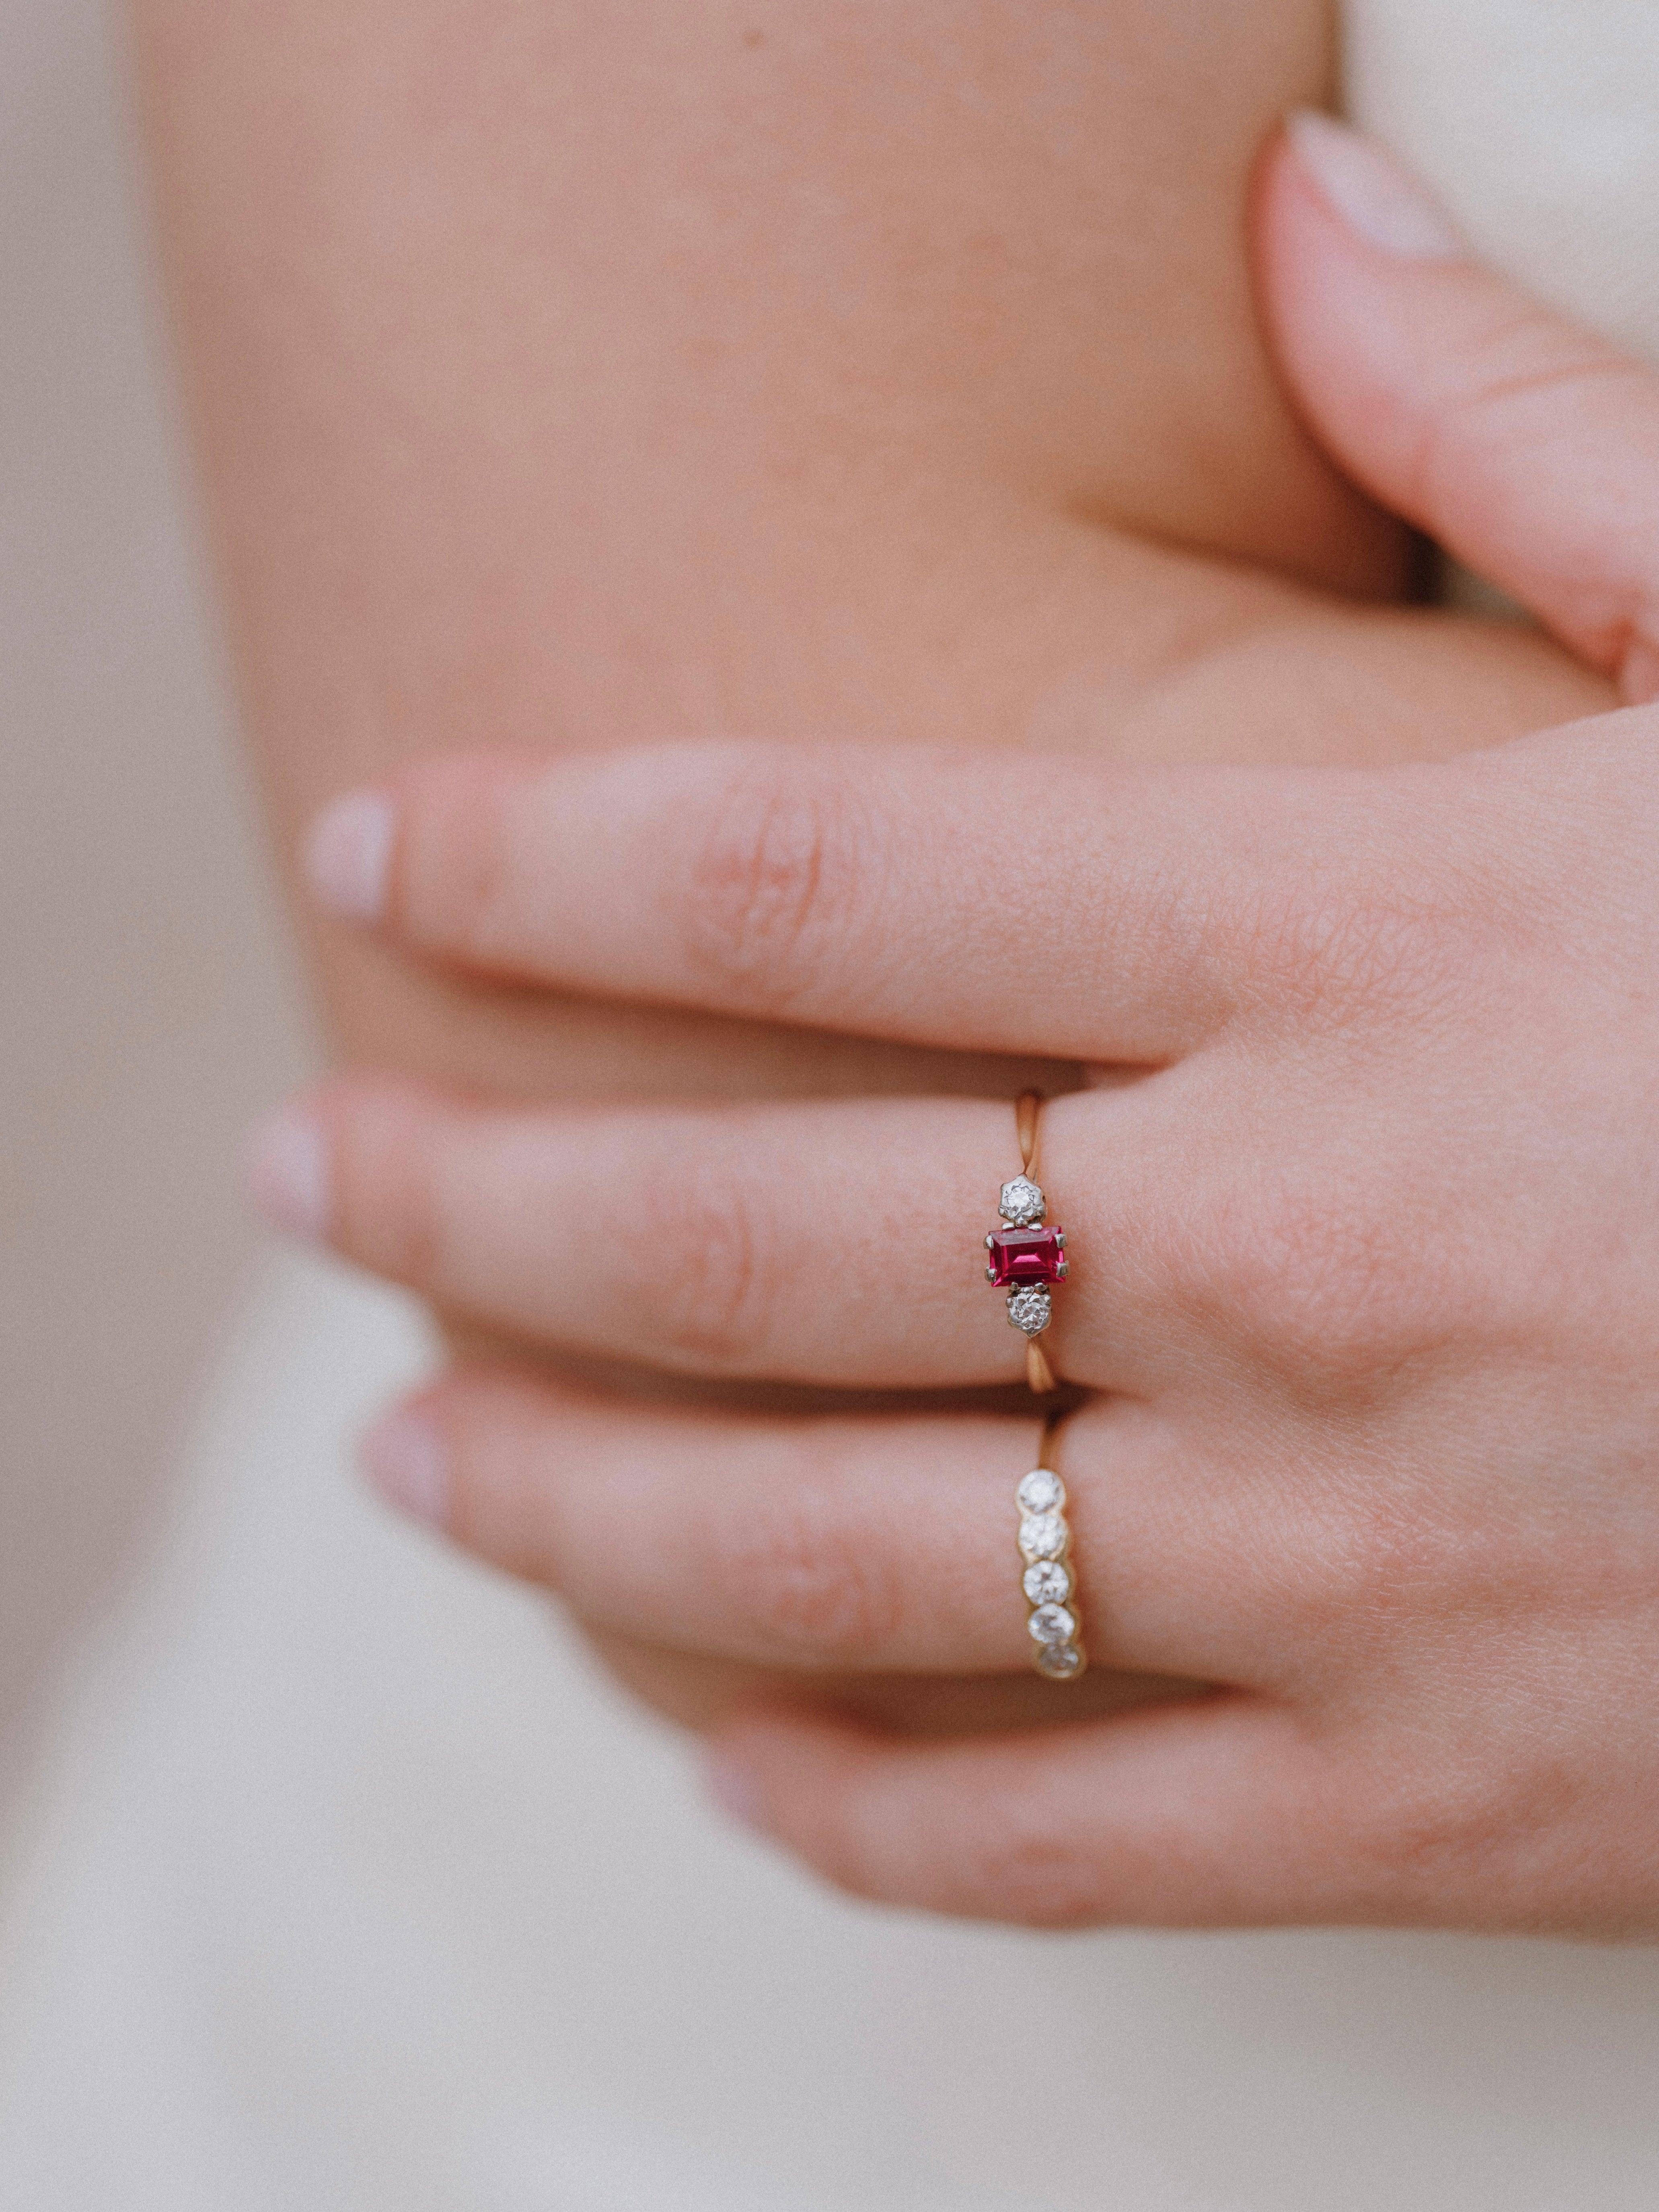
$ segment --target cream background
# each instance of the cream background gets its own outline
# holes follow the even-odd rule
[[[197,1421],[184,1504],[164,1556],[81,1674],[0,1918],[0,2204],[50,2212],[1648,2212],[1659,2199],[1659,1952],[1358,1934],[1044,1938],[877,1913],[830,1897],[703,1807],[689,1753],[599,1684],[532,1595],[392,1522],[346,1474],[356,1425],[428,1352],[405,1301],[292,1255],[270,1271]],[[270,1021],[274,971],[213,744],[224,719],[205,664],[166,441],[145,381],[104,73],[84,0],[0,0],[0,131],[8,195],[0,234],[0,459],[8,836],[8,1282],[17,1286],[7,1404],[15,1677],[109,1582],[171,1390],[233,1269],[240,1237],[224,1172],[234,1124],[295,1047]],[[1570,84],[1621,27],[1632,67],[1650,59],[1651,0],[1528,14],[1530,46],[1510,38],[1520,0],[1381,0],[1355,9],[1368,113],[1407,133],[1468,13],[1535,130],[1526,174],[1553,157],[1543,83]],[[1659,135],[1610,143],[1574,184],[1588,235],[1620,222],[1632,268],[1659,273]],[[1421,153],[1459,213],[1456,155],[1428,135]],[[1626,189],[1632,143],[1647,181]]]
[[[41,1686],[56,1653],[100,1610],[143,1525],[185,1384],[213,1338],[252,1236],[235,1199],[233,1164],[240,1127],[301,1067],[301,1034],[230,744],[226,688],[212,639],[147,256],[116,39],[96,0],[0,0],[0,1790],[15,1780]]]

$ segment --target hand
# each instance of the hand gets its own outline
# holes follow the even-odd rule
[[[519,978],[917,1041],[1142,1066],[1139,1083],[1054,1101],[1044,1127],[1044,1178],[1069,1231],[1073,1268],[1053,1340],[1062,1372],[1100,1392],[1065,1441],[1088,1641],[1097,1662],[1226,1686],[1182,1706],[970,1744],[908,1746],[793,1713],[756,1715],[726,1735],[726,1780],[762,1823],[850,1887],[948,1911],[1055,1922],[1371,1920],[1610,1933],[1657,1930],[1659,1635],[1655,1079],[1652,714],[1616,715],[1456,764],[1377,774],[1125,775],[1059,762],[1037,776],[997,758],[696,748],[532,769],[472,760],[412,772],[380,817],[396,834],[383,925],[420,951]],[[311,1220],[365,1261],[514,1331],[684,1370],[867,1387],[1011,1379],[1021,1352],[975,1268],[976,1231],[1010,1161],[1006,1108],[920,1101],[631,1116],[511,1114],[359,1081],[320,1094],[288,1137],[309,1145]],[[781,1421],[616,1407],[510,1378],[458,1374],[381,1439],[404,1498],[487,1555],[568,1592],[586,1619],[721,1658],[963,1674],[1018,1668],[1026,1644],[1008,1517],[1032,1431],[980,1415]],[[1425,518],[1446,483],[1469,495],[1462,540],[1503,574],[1505,501],[1534,500],[1511,526],[1543,612],[1640,687],[1648,517],[1610,510],[1558,572],[1532,549],[1584,472],[1480,444],[1515,399],[1439,420],[1447,461],[1420,479]],[[1343,234],[1304,178],[1279,179],[1291,208],[1422,328],[1479,342],[1489,283],[1458,265],[1389,260]],[[1640,451],[1659,417],[1647,386],[1595,376],[1551,391],[1559,452]],[[1541,317],[1527,327],[1536,380],[1565,340]]]

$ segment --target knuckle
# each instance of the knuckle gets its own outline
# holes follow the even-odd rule
[[[716,1571],[736,1612],[752,1624],[769,1655],[802,1666],[864,1668],[892,1646],[901,1626],[903,1610],[899,1581],[872,1544],[860,1539],[823,1500],[805,1491],[781,1487],[765,1510],[745,1516],[725,1547]]]
[[[1288,1395],[1310,1405],[1340,1400],[1351,1411],[1359,1396],[1388,1389],[1402,1364],[1443,1337],[1445,1300],[1433,1232],[1415,1210],[1389,1206],[1364,1186],[1344,1189],[1335,1179],[1316,1176],[1224,1205],[1212,1224],[1222,1249],[1201,1272],[1200,1295],[1213,1324],[1238,1346],[1256,1369],[1275,1377]]]
[[[825,1879],[847,1894],[882,1902],[908,1904],[968,1919],[985,1919],[1042,1930],[1060,1931],[1097,1926],[1106,1915],[1097,1839],[1070,1840],[1057,1831],[1026,1820],[989,1840],[980,1820],[943,1835],[932,1823],[916,1850],[907,1850],[896,1838],[886,1808],[842,1802],[829,1811],[820,1808],[806,1842],[807,1855]],[[900,1838],[910,1827],[908,1820],[896,1825]]]
[[[1396,1496],[1364,1478],[1316,1470],[1299,1504],[1297,1532],[1287,1548],[1275,1585],[1275,1604],[1286,1626],[1287,1640],[1305,1653],[1323,1652],[1340,1666],[1364,1662],[1377,1680],[1416,1624],[1447,1607],[1455,1609],[1467,1599],[1468,1564],[1454,1523],[1408,1489]]]
[[[1502,1759],[1439,1760],[1395,1756],[1390,1771],[1376,1772],[1365,1797],[1367,1816],[1358,1839],[1361,1853],[1376,1869],[1381,1887],[1397,1911],[1402,1902],[1438,1917],[1446,1915],[1449,1900],[1480,1900],[1478,1911],[1489,1925],[1507,1917],[1512,1906],[1504,1892],[1544,1839],[1571,1827],[1575,1802],[1582,1797],[1583,1776],[1558,1744],[1509,1743]],[[1522,1894],[1535,1893],[1535,1878],[1522,1877]]]
[[[392,885],[401,925],[412,938],[447,947],[464,959],[489,963],[514,952],[522,943],[522,870],[516,865],[507,829],[513,814],[506,801],[523,779],[523,763],[465,755],[421,763],[407,776],[404,786],[405,844]]]
[[[1472,350],[1462,383],[1437,406],[1424,410],[1409,466],[1410,496],[1439,512],[1455,500],[1472,448],[1520,449],[1559,433],[1579,416],[1581,401],[1600,410],[1607,393],[1629,392],[1645,404],[1648,373],[1642,365],[1583,332],[1565,328],[1550,311],[1530,303],[1513,303],[1495,317]]]
[[[1419,884],[1350,883],[1339,886],[1307,885],[1281,898],[1256,915],[1250,949],[1260,994],[1292,1021],[1338,1028],[1362,1017],[1370,1028],[1383,1029],[1404,1018],[1420,1028],[1468,974],[1468,945],[1453,913]]]
[[[828,948],[839,943],[859,911],[867,843],[866,822],[844,787],[799,771],[733,781],[715,811],[715,825],[692,866],[687,927],[692,955],[728,983],[769,1010],[785,1007],[811,988]]]
[[[436,1158],[441,1133],[430,1110],[422,1110],[413,1098],[389,1091],[344,1097],[335,1108],[331,1175],[337,1245],[349,1255],[408,1285],[422,1289],[440,1283],[445,1272],[446,1237],[437,1193]]]
[[[504,1568],[558,1592],[567,1579],[567,1542],[556,1447],[539,1401],[520,1376],[477,1369],[442,1382],[426,1401],[449,1442],[447,1527],[453,1538]]]
[[[1005,1813],[1001,1826],[974,1843],[965,1838],[962,1865],[968,1893],[980,1900],[996,1899],[997,1917],[1036,1929],[1063,1929],[1089,1925],[1100,1918],[1102,1871],[1099,1840],[1036,1807],[1027,1809],[1016,1805]]]
[[[637,1242],[627,1276],[649,1291],[652,1322],[659,1350],[693,1368],[722,1372],[745,1370],[764,1353],[781,1274],[758,1210],[742,1178],[710,1164],[666,1164],[643,1182],[638,1209],[620,1233]]]

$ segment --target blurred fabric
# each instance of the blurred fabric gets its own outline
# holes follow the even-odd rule
[[[301,1069],[301,1034],[228,734],[230,720],[172,406],[115,33],[95,0],[0,0],[0,1793],[14,1785],[44,1681],[81,1628],[100,1613],[143,1528],[182,1393],[213,1338],[251,1239],[234,1191],[239,1127]]]

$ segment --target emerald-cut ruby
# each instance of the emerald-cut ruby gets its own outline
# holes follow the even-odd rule
[[[994,1234],[988,1240],[988,1262],[992,1280],[999,1285],[1021,1286],[1059,1281],[1066,1272],[1062,1231],[1054,1227],[1008,1228]]]

